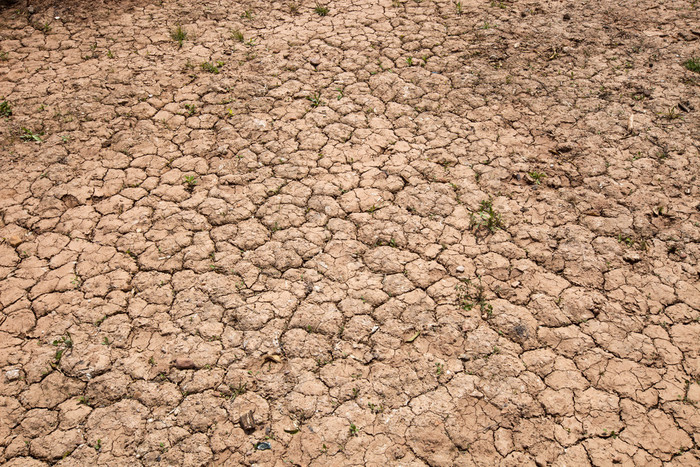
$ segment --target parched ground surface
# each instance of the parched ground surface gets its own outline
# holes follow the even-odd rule
[[[43,2],[0,10],[0,94],[9,104],[0,109],[0,461],[10,465],[450,465],[517,466],[698,465],[700,461],[700,77],[682,64],[700,53],[700,10],[696,1],[518,1],[344,0],[329,2],[326,16],[313,3],[208,1]],[[182,46],[171,36],[181,25]]]

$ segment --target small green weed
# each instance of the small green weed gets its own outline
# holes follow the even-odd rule
[[[57,367],[60,363],[60,361],[66,352],[68,350],[73,348],[73,342],[70,334],[66,333],[67,334],[55,340],[52,343],[53,346],[58,347],[54,356],[54,361],[50,366]]]
[[[247,383],[241,383],[237,386],[229,385],[229,389],[231,390],[231,394],[230,399],[232,401],[237,397],[246,393],[248,389],[247,388]]]
[[[538,172],[534,171],[535,172],[529,172],[528,174],[534,181],[535,185],[540,185],[542,179],[547,177],[545,173]]]
[[[196,105],[194,104],[185,104],[184,106],[187,111],[187,113],[189,116],[193,116],[196,112]]]
[[[326,7],[317,3],[314,9],[315,13],[322,17],[327,15],[329,13],[329,9]]]
[[[308,96],[307,97],[307,101],[308,99],[311,103],[311,107],[314,108],[319,107],[319,106],[324,104],[325,103],[321,100],[321,96],[320,93],[315,93]]]
[[[697,73],[700,73],[700,57],[695,57],[688,60],[683,63],[683,66],[690,71]]]
[[[628,236],[623,236],[622,234],[618,234],[617,238],[618,242],[623,243],[629,247],[631,247],[635,244],[635,240],[632,238]]]
[[[412,57],[408,57],[407,56],[406,61],[408,65],[409,66],[413,66],[413,59]]]
[[[384,412],[384,407],[385,406],[381,405],[378,406],[370,402],[369,404],[368,402],[368,406],[372,413],[376,414]]]
[[[191,175],[189,175],[184,177],[184,182],[188,191],[192,191],[194,188],[198,183],[198,181],[195,176]]]
[[[43,132],[35,133],[31,130],[27,128],[23,127],[21,129],[22,134],[20,135],[20,139],[24,141],[33,141],[41,143],[43,141],[41,137],[44,133]]]
[[[6,100],[0,103],[0,117],[4,117],[8,118],[8,117],[12,116],[13,111],[12,110],[11,104],[7,101]]]
[[[500,213],[496,212],[493,207],[492,199],[482,200],[476,214],[471,213],[471,218],[470,227],[476,230],[478,230],[483,227],[492,233],[504,226],[502,220]]]
[[[680,114],[677,110],[675,106],[672,106],[668,111],[662,114],[663,117],[669,120],[675,120],[682,117],[681,116]]]
[[[253,11],[251,10],[245,10],[241,16],[241,17],[245,19],[252,20],[254,16]]]
[[[175,29],[171,32],[171,37],[173,40],[177,42],[180,48],[182,47],[183,43],[187,38],[187,34],[180,24],[178,24]]]
[[[462,284],[456,285],[458,306],[466,311],[472,310],[475,306],[479,306],[481,313],[486,313],[487,317],[491,317],[493,313],[493,306],[487,302],[485,298],[484,287],[479,276],[479,284],[473,284],[470,280],[466,279],[462,280]]]
[[[359,428],[353,423],[351,423],[349,428],[349,432],[351,436],[358,436],[359,432]]]
[[[462,3],[460,2],[456,2],[455,5],[457,15],[462,15],[463,11]]]
[[[217,60],[216,65],[215,65],[209,62],[205,62],[200,65],[202,69],[206,72],[214,74],[218,74],[220,71],[220,67],[223,66],[223,62]]]
[[[233,31],[231,35],[232,39],[233,39],[238,42],[244,42],[244,36],[242,32],[239,30],[237,29]]]
[[[50,32],[52,28],[51,27],[48,22],[43,23],[41,23],[36,22],[31,24],[35,29],[44,33],[46,33]]]
[[[436,363],[436,376],[438,376],[438,377],[443,374],[444,370],[443,364],[441,363]]]

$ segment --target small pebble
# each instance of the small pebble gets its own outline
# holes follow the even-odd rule
[[[6,372],[6,377],[8,381],[14,381],[20,379],[21,374],[19,369],[11,369]]]
[[[636,252],[632,251],[633,252],[627,252],[623,255],[623,259],[628,262],[631,263],[636,263],[640,261],[641,259],[640,255]]]
[[[463,273],[465,271],[465,267],[461,265],[456,267],[456,272],[459,273]]]
[[[28,6],[27,10],[29,14],[33,14],[35,11],[35,10],[34,6],[30,5],[31,6]]]
[[[178,369],[196,369],[196,366],[193,360],[189,358],[183,357],[178,357],[180,358],[176,358],[173,362],[173,366]]]
[[[309,60],[310,64],[315,67],[319,66],[321,62],[321,61],[320,57],[316,56],[312,56]]]

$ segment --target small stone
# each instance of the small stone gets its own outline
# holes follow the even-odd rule
[[[255,445],[255,449],[263,451],[264,450],[270,450],[271,448],[271,446],[269,442],[260,442]]]
[[[465,271],[465,267],[461,265],[460,265],[456,267],[456,272],[459,273],[463,273]]]
[[[22,238],[18,235],[10,235],[7,239],[8,243],[13,247],[16,247],[22,243]]]
[[[69,209],[75,208],[76,207],[80,205],[80,200],[79,202],[78,198],[73,195],[69,194],[66,194],[61,197],[61,199],[67,207]]]
[[[240,416],[239,422],[243,430],[247,432],[255,430],[256,426],[253,411],[250,411]]]
[[[571,18],[570,14],[567,13],[563,15],[564,22],[565,21],[569,21]]]
[[[34,14],[35,10],[34,6],[33,5],[29,5],[27,8],[27,12],[30,14]]]
[[[627,262],[632,263],[636,263],[640,261],[641,259],[640,254],[635,251],[628,251],[623,255],[623,259]]]
[[[184,369],[196,369],[196,366],[193,360],[189,358],[183,357],[179,357],[174,360],[173,360],[172,364],[175,368],[183,370]]]
[[[310,64],[315,67],[319,66],[321,62],[321,60],[319,56],[312,56],[309,60]]]
[[[11,369],[7,371],[5,375],[8,381],[15,381],[19,379],[20,379],[21,374],[19,369]]]

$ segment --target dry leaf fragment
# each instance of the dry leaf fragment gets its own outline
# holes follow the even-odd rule
[[[418,331],[410,337],[406,338],[405,341],[407,343],[411,343],[417,339],[421,333],[422,332]]]

